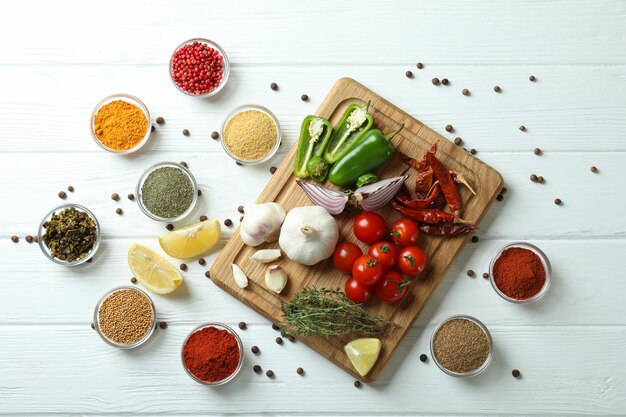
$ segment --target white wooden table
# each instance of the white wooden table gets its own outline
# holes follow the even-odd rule
[[[624,184],[626,177],[626,3],[619,1],[492,1],[366,2],[362,0],[300,2],[292,1],[134,2],[111,0],[104,2],[5,1],[0,16],[0,320],[0,414],[143,415],[260,415],[416,415],[523,415],[626,415],[626,302]],[[353,77],[448,137],[462,136],[465,145],[503,174],[508,191],[503,202],[496,202],[481,225],[480,242],[468,244],[378,382],[355,390],[352,378],[300,343],[277,345],[268,322],[217,288],[203,274],[207,268],[191,262],[184,287],[169,296],[154,296],[159,318],[169,323],[146,348],[131,352],[115,350],[101,341],[90,326],[94,304],[109,288],[130,282],[125,252],[135,242],[158,248],[155,237],[165,228],[147,219],[132,201],[112,202],[110,193],[131,193],[141,172],[159,160],[187,161],[203,189],[201,213],[221,219],[238,219],[237,206],[254,199],[295,139],[303,116],[313,112],[335,80],[343,76]],[[24,242],[25,234],[34,234],[43,214],[61,202],[56,193],[71,184],[77,190],[66,201],[87,205],[100,219],[105,239],[93,264],[67,269],[47,262],[36,245]],[[243,319],[249,327],[240,333],[246,346],[245,368],[235,382],[216,390],[197,385],[183,372],[179,358],[182,340],[191,328],[204,321],[221,321],[234,325]],[[513,306],[497,297],[487,280],[466,277],[468,268],[482,275],[495,249],[512,240],[528,240],[544,249],[554,266],[553,288],[540,304]],[[486,373],[470,381],[446,377],[431,361],[422,365],[418,355],[428,353],[428,341],[434,326],[452,313],[471,314],[485,322],[495,339],[495,359]],[[153,114],[167,119],[146,148],[131,157],[105,154],[92,140],[87,127],[91,110],[100,99],[115,92],[131,93],[143,99]],[[209,136],[231,109],[243,103],[259,103],[275,111],[284,129],[284,147],[272,163],[258,167],[238,167]],[[192,99],[175,90],[168,77],[167,62],[176,44],[196,36],[212,38],[224,47],[233,63],[229,88],[214,100]],[[275,380],[254,374],[250,368],[257,363],[276,372]],[[432,86],[432,77],[449,78],[451,86]],[[531,172],[546,177],[543,186],[529,181]],[[248,351],[254,343],[262,349],[258,358]],[[456,128],[454,135],[443,131],[448,122]],[[510,376],[513,368],[521,370],[521,380]],[[307,371],[303,378],[294,372],[299,365]],[[22,237],[18,245],[9,240],[13,233]],[[271,81],[280,84],[279,92],[269,90]],[[302,93],[310,95],[310,102],[299,101]],[[414,79],[404,77],[405,70],[413,70]],[[227,228],[222,245],[233,231]]]

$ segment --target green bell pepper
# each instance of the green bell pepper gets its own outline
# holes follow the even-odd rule
[[[301,128],[298,148],[294,166],[294,175],[299,178],[307,178],[310,174],[308,170],[309,161],[316,156],[321,157],[325,147],[332,132],[332,126],[328,120],[312,115],[305,117],[302,123]]]
[[[314,156],[308,161],[307,166],[307,170],[311,178],[317,182],[324,182],[329,171],[329,166],[327,162],[320,156]]]
[[[364,107],[357,104],[351,104],[345,112],[342,118],[325,146],[324,158],[329,164],[333,164],[337,162],[351,150],[355,144],[372,126],[373,122],[373,118],[368,112],[370,101]]]
[[[369,130],[365,135],[361,137],[348,153],[333,166],[329,174],[329,179],[331,183],[340,186],[349,186],[353,184],[363,175],[372,172],[390,160],[394,152],[394,148],[390,141],[396,135],[404,128],[403,124],[398,131],[386,136],[378,129]]]

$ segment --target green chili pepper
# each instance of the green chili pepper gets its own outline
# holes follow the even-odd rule
[[[294,166],[294,176],[301,178],[306,178],[310,175],[308,169],[308,164],[311,159],[316,156],[321,157],[325,147],[332,132],[332,126],[329,121],[323,118],[310,115],[305,117],[302,123],[301,128],[298,148]]]
[[[339,186],[348,186],[354,184],[360,176],[375,170],[390,160],[394,152],[394,148],[389,141],[402,130],[404,126],[403,124],[397,131],[387,136],[377,129],[369,130],[342,159],[333,166],[330,172],[329,177],[330,182]]]
[[[356,185],[357,189],[365,185],[371,184],[379,181],[379,179],[375,174],[369,173],[367,174],[361,175],[357,180]]]
[[[327,162],[320,156],[315,156],[309,160],[307,164],[307,171],[310,177],[314,180],[318,182],[324,182],[329,170],[329,166]]]
[[[373,118],[368,112],[370,101],[364,106],[360,106],[356,104],[351,104],[346,111],[328,141],[327,145],[325,145],[324,159],[330,164],[334,164],[338,161],[350,151],[358,140],[372,127],[373,122]]]

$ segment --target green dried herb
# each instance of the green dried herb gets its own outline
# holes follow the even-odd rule
[[[162,167],[153,171],[148,175],[141,188],[142,196],[142,200],[146,208],[153,214],[159,217],[171,219],[180,216],[189,208],[193,201],[194,193],[192,183],[188,175],[178,168],[170,167]]]
[[[384,333],[397,324],[387,320],[381,315],[370,315],[360,306],[354,303],[340,290],[305,288],[295,295],[289,303],[281,303],[284,318],[280,328],[284,334],[336,336],[351,334],[359,334],[368,335]]]
[[[54,212],[49,220],[42,224],[46,232],[43,236],[43,241],[50,251],[53,257],[68,262],[73,262],[81,259],[88,255],[96,243],[97,235],[97,227],[95,222],[86,212],[82,212],[73,207],[70,207],[58,213]]]

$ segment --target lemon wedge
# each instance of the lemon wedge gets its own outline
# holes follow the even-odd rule
[[[360,338],[350,342],[344,346],[344,350],[354,367],[361,376],[367,375],[378,359],[381,347],[381,341],[376,338]]]
[[[176,230],[160,236],[158,240],[161,247],[169,256],[179,259],[189,259],[198,257],[207,252],[214,247],[221,237],[221,230],[219,220],[211,219],[195,224],[182,229]]]
[[[152,292],[158,294],[166,294],[175,290],[183,282],[183,276],[177,268],[152,249],[140,244],[133,244],[128,251],[128,264],[133,274],[142,285]]]

